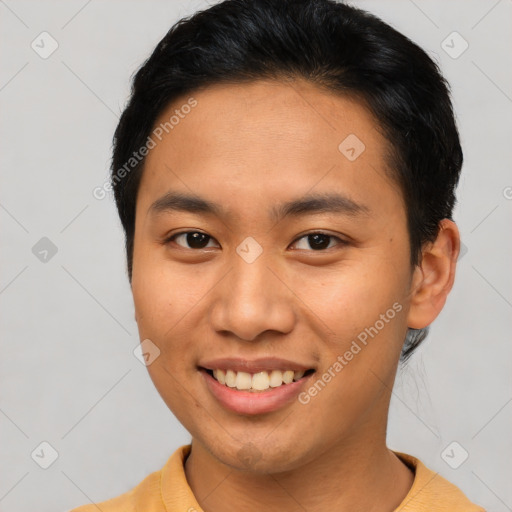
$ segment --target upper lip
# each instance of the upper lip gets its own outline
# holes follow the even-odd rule
[[[241,358],[226,358],[204,361],[199,364],[200,367],[210,370],[220,369],[225,370],[230,370],[238,372],[257,373],[263,371],[276,370],[285,371],[289,370],[298,371],[306,371],[313,368],[312,367],[288,360],[272,357],[267,357],[250,360]]]

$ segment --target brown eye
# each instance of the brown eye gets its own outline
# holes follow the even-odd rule
[[[299,238],[295,243],[295,245],[299,244],[303,240],[305,240],[302,247],[297,247],[298,249],[305,250],[321,251],[332,247],[334,245],[331,245],[332,240],[337,240],[339,244],[333,244],[335,245],[344,244],[345,242],[337,237],[324,233],[310,233]]]
[[[213,238],[206,234],[201,232],[190,231],[176,234],[171,237],[168,242],[175,241],[179,245],[187,249],[203,249],[208,247],[209,242],[213,240]]]

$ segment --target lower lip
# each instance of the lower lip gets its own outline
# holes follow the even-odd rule
[[[240,391],[235,388],[231,388],[219,382],[215,379],[204,369],[199,369],[203,376],[210,391],[217,400],[226,408],[237,413],[251,415],[262,414],[272,412],[281,408],[295,399],[309,378],[313,373],[289,384],[285,384],[275,388],[270,388],[269,390],[256,392]]]

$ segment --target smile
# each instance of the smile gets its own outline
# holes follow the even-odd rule
[[[213,378],[221,384],[230,388],[234,388],[240,391],[259,392],[266,391],[273,388],[277,388],[298,381],[305,376],[313,372],[314,370],[301,371],[287,370],[283,371],[279,370],[260,371],[252,374],[247,372],[230,370],[215,369],[213,370],[206,370]]]
[[[281,369],[263,370],[260,364],[256,364],[257,368],[251,368],[252,372],[232,369],[220,368],[213,369],[202,367],[197,368],[203,378],[210,395],[223,408],[235,413],[245,415],[256,415],[274,412],[293,403],[304,389],[315,371],[314,369],[306,370],[302,369],[289,370]]]

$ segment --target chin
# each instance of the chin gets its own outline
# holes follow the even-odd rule
[[[238,471],[246,471],[258,474],[280,473],[292,470],[308,461],[307,453],[302,454],[297,452],[298,442],[288,436],[286,440],[275,440],[271,442],[267,440],[263,440],[259,442],[255,439],[245,442],[238,442],[231,438],[224,441],[216,440],[205,444],[206,448],[213,457],[222,463],[231,468]],[[290,454],[293,454],[293,459],[290,458]]]

